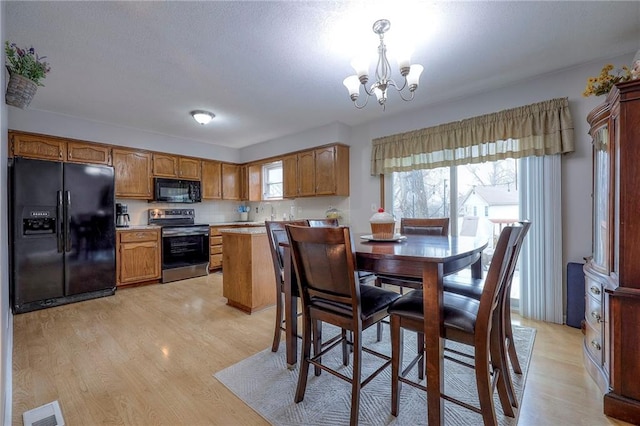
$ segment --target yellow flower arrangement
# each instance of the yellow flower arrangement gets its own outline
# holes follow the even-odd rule
[[[601,73],[596,77],[592,77],[588,78],[586,88],[582,95],[586,97],[593,95],[598,96],[608,93],[616,83],[629,81],[632,78],[630,70],[627,66],[623,66],[622,69],[615,70],[615,74],[610,73],[615,67],[611,64],[607,64],[602,69]]]

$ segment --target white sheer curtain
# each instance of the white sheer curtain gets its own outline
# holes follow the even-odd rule
[[[521,159],[521,185],[519,190],[520,198],[521,218],[532,220],[532,225],[521,252],[520,307],[520,314],[527,318],[563,324],[563,276],[562,253],[561,166],[561,155],[535,156]]]

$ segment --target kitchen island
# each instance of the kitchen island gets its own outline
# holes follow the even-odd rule
[[[276,300],[276,291],[275,278],[268,240],[265,227],[242,227],[240,228],[226,228],[220,229],[223,242],[223,297],[227,298],[227,304],[250,314],[254,312],[275,304]]]

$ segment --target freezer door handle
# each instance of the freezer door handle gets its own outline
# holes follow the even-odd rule
[[[63,191],[57,191],[57,231],[57,251],[61,254],[64,250],[64,242],[65,242],[63,225],[64,221],[63,195]]]
[[[70,231],[71,213],[70,214],[71,200],[70,191],[65,191],[65,212],[64,233],[66,242],[65,247],[65,251],[70,252],[71,250],[71,235]]]

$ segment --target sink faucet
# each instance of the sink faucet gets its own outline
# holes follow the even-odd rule
[[[269,206],[270,208],[270,220],[273,221],[276,219],[276,212],[274,206],[269,202],[260,202],[259,208],[260,206],[260,212],[262,212],[263,213],[266,206]]]

